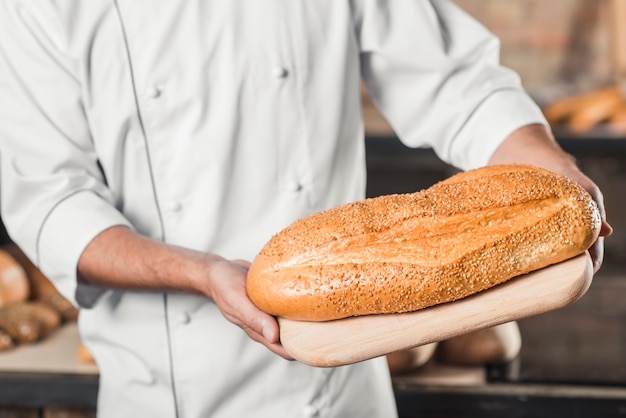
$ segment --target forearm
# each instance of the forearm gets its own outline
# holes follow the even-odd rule
[[[522,127],[515,131],[498,147],[489,160],[489,164],[508,164],[517,163],[534,165],[570,177],[584,188],[598,204],[602,219],[602,225],[599,238],[589,251],[594,262],[594,272],[600,268],[603,258],[603,237],[608,236],[612,233],[612,228],[606,221],[606,216],[604,207],[603,196],[598,186],[577,167],[575,160],[560,147],[547,127],[539,124],[534,124]]]
[[[556,141],[550,130],[543,124],[531,124],[518,129],[511,134],[496,150],[489,160],[489,165],[502,164],[528,164],[540,167],[570,177],[586,189],[599,204],[604,217],[603,199],[600,191],[594,183],[579,169],[573,156],[565,152]]]
[[[177,291],[210,294],[204,279],[210,272],[212,264],[224,260],[220,257],[169,245],[146,238],[123,226],[115,226],[104,231],[94,238],[81,255],[78,265],[79,282],[109,288],[166,291]]]
[[[531,124],[518,129],[511,134],[496,150],[489,160],[489,165],[500,164],[508,164],[512,163],[529,164],[552,170],[562,169],[567,170],[577,169],[574,158],[565,152],[556,141],[550,131],[545,125],[539,124]]]
[[[187,292],[201,294],[212,300],[218,307],[226,319],[240,327],[254,340],[264,345],[275,353],[287,359],[293,359],[280,344],[278,324],[274,318],[256,308],[248,298],[245,289],[245,284],[249,263],[241,260],[228,260],[213,254],[205,253],[165,244],[143,237],[126,227],[118,226],[107,229],[96,236],[82,253],[78,263],[78,275],[81,282],[104,287],[122,289],[149,290],[169,292]]]

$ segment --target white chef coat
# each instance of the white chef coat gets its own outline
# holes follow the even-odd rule
[[[66,296],[82,307],[79,323],[82,337],[95,356],[101,371],[99,410],[100,417],[394,417],[395,407],[384,358],[334,369],[313,368],[275,356],[222,317],[215,305],[201,296],[108,290],[76,283],[76,265],[82,250],[97,234],[114,225],[126,225],[151,238],[232,258],[252,259],[269,237],[299,217],[364,197],[365,172],[359,77],[363,78],[375,102],[406,145],[433,147],[441,158],[464,169],[483,165],[500,142],[518,126],[544,121],[539,110],[523,91],[516,74],[498,65],[498,40],[448,1],[404,0],[385,1],[367,0],[178,0],[3,0],[0,5],[0,134],[2,215],[11,236]]]

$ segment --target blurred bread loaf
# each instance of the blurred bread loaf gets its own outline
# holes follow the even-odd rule
[[[16,244],[9,244],[2,247],[3,251],[11,255],[19,264],[25,272],[30,288],[30,300],[39,301],[50,306],[59,312],[64,321],[73,321],[77,319],[78,314],[78,310],[64,297],[60,293],[51,282],[31,261],[21,250]]]
[[[556,128],[564,127],[575,134],[585,134],[600,126],[606,127],[607,131],[619,135],[626,134],[626,125],[623,120],[626,116],[626,98],[619,86],[614,85],[558,99],[544,107],[543,112],[550,125]]]
[[[30,291],[29,281],[25,271],[21,264],[8,252],[0,249],[0,306],[23,301],[29,298]]]
[[[0,248],[0,351],[11,349],[16,345],[36,342],[48,336],[58,329],[66,321],[73,321],[77,319],[78,311],[71,303],[60,294],[54,286],[15,244],[6,244]]]

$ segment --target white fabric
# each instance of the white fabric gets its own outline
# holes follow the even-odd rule
[[[317,369],[279,359],[224,319],[213,304],[198,296],[110,291],[76,284],[76,263],[86,245],[99,233],[112,225],[126,225],[153,239],[235,258],[252,259],[269,237],[297,218],[363,197],[365,186],[363,127],[360,110],[359,76],[363,78],[373,98],[404,142],[411,146],[432,146],[443,159],[465,169],[483,165],[506,135],[522,125],[544,121],[538,109],[523,91],[516,75],[498,65],[498,40],[448,1],[404,0],[318,0],[312,1],[172,0],[5,0],[0,3],[0,98],[1,210],[10,235],[67,297],[82,307],[79,329],[101,368],[100,417],[108,417],[348,417],[393,417],[396,411],[384,358],[337,369]]]

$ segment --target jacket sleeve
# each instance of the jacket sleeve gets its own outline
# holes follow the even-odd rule
[[[354,0],[352,4],[356,36],[361,49],[361,73],[373,101],[405,144],[414,147],[432,147],[441,159],[464,170],[484,165],[501,142],[517,128],[533,123],[547,124],[540,110],[523,89],[517,74],[499,64],[499,40],[471,17],[447,0],[393,0]]]
[[[78,260],[85,247],[97,234],[114,225],[131,225],[115,207],[115,197],[107,187],[104,177],[99,167],[83,106],[82,95],[83,90],[75,61],[65,52],[66,41],[49,3],[40,2],[29,8],[26,1],[8,0],[0,3],[0,206],[3,221],[11,238],[57,287],[62,294],[78,306],[90,307],[105,289],[78,284],[76,270]]]

